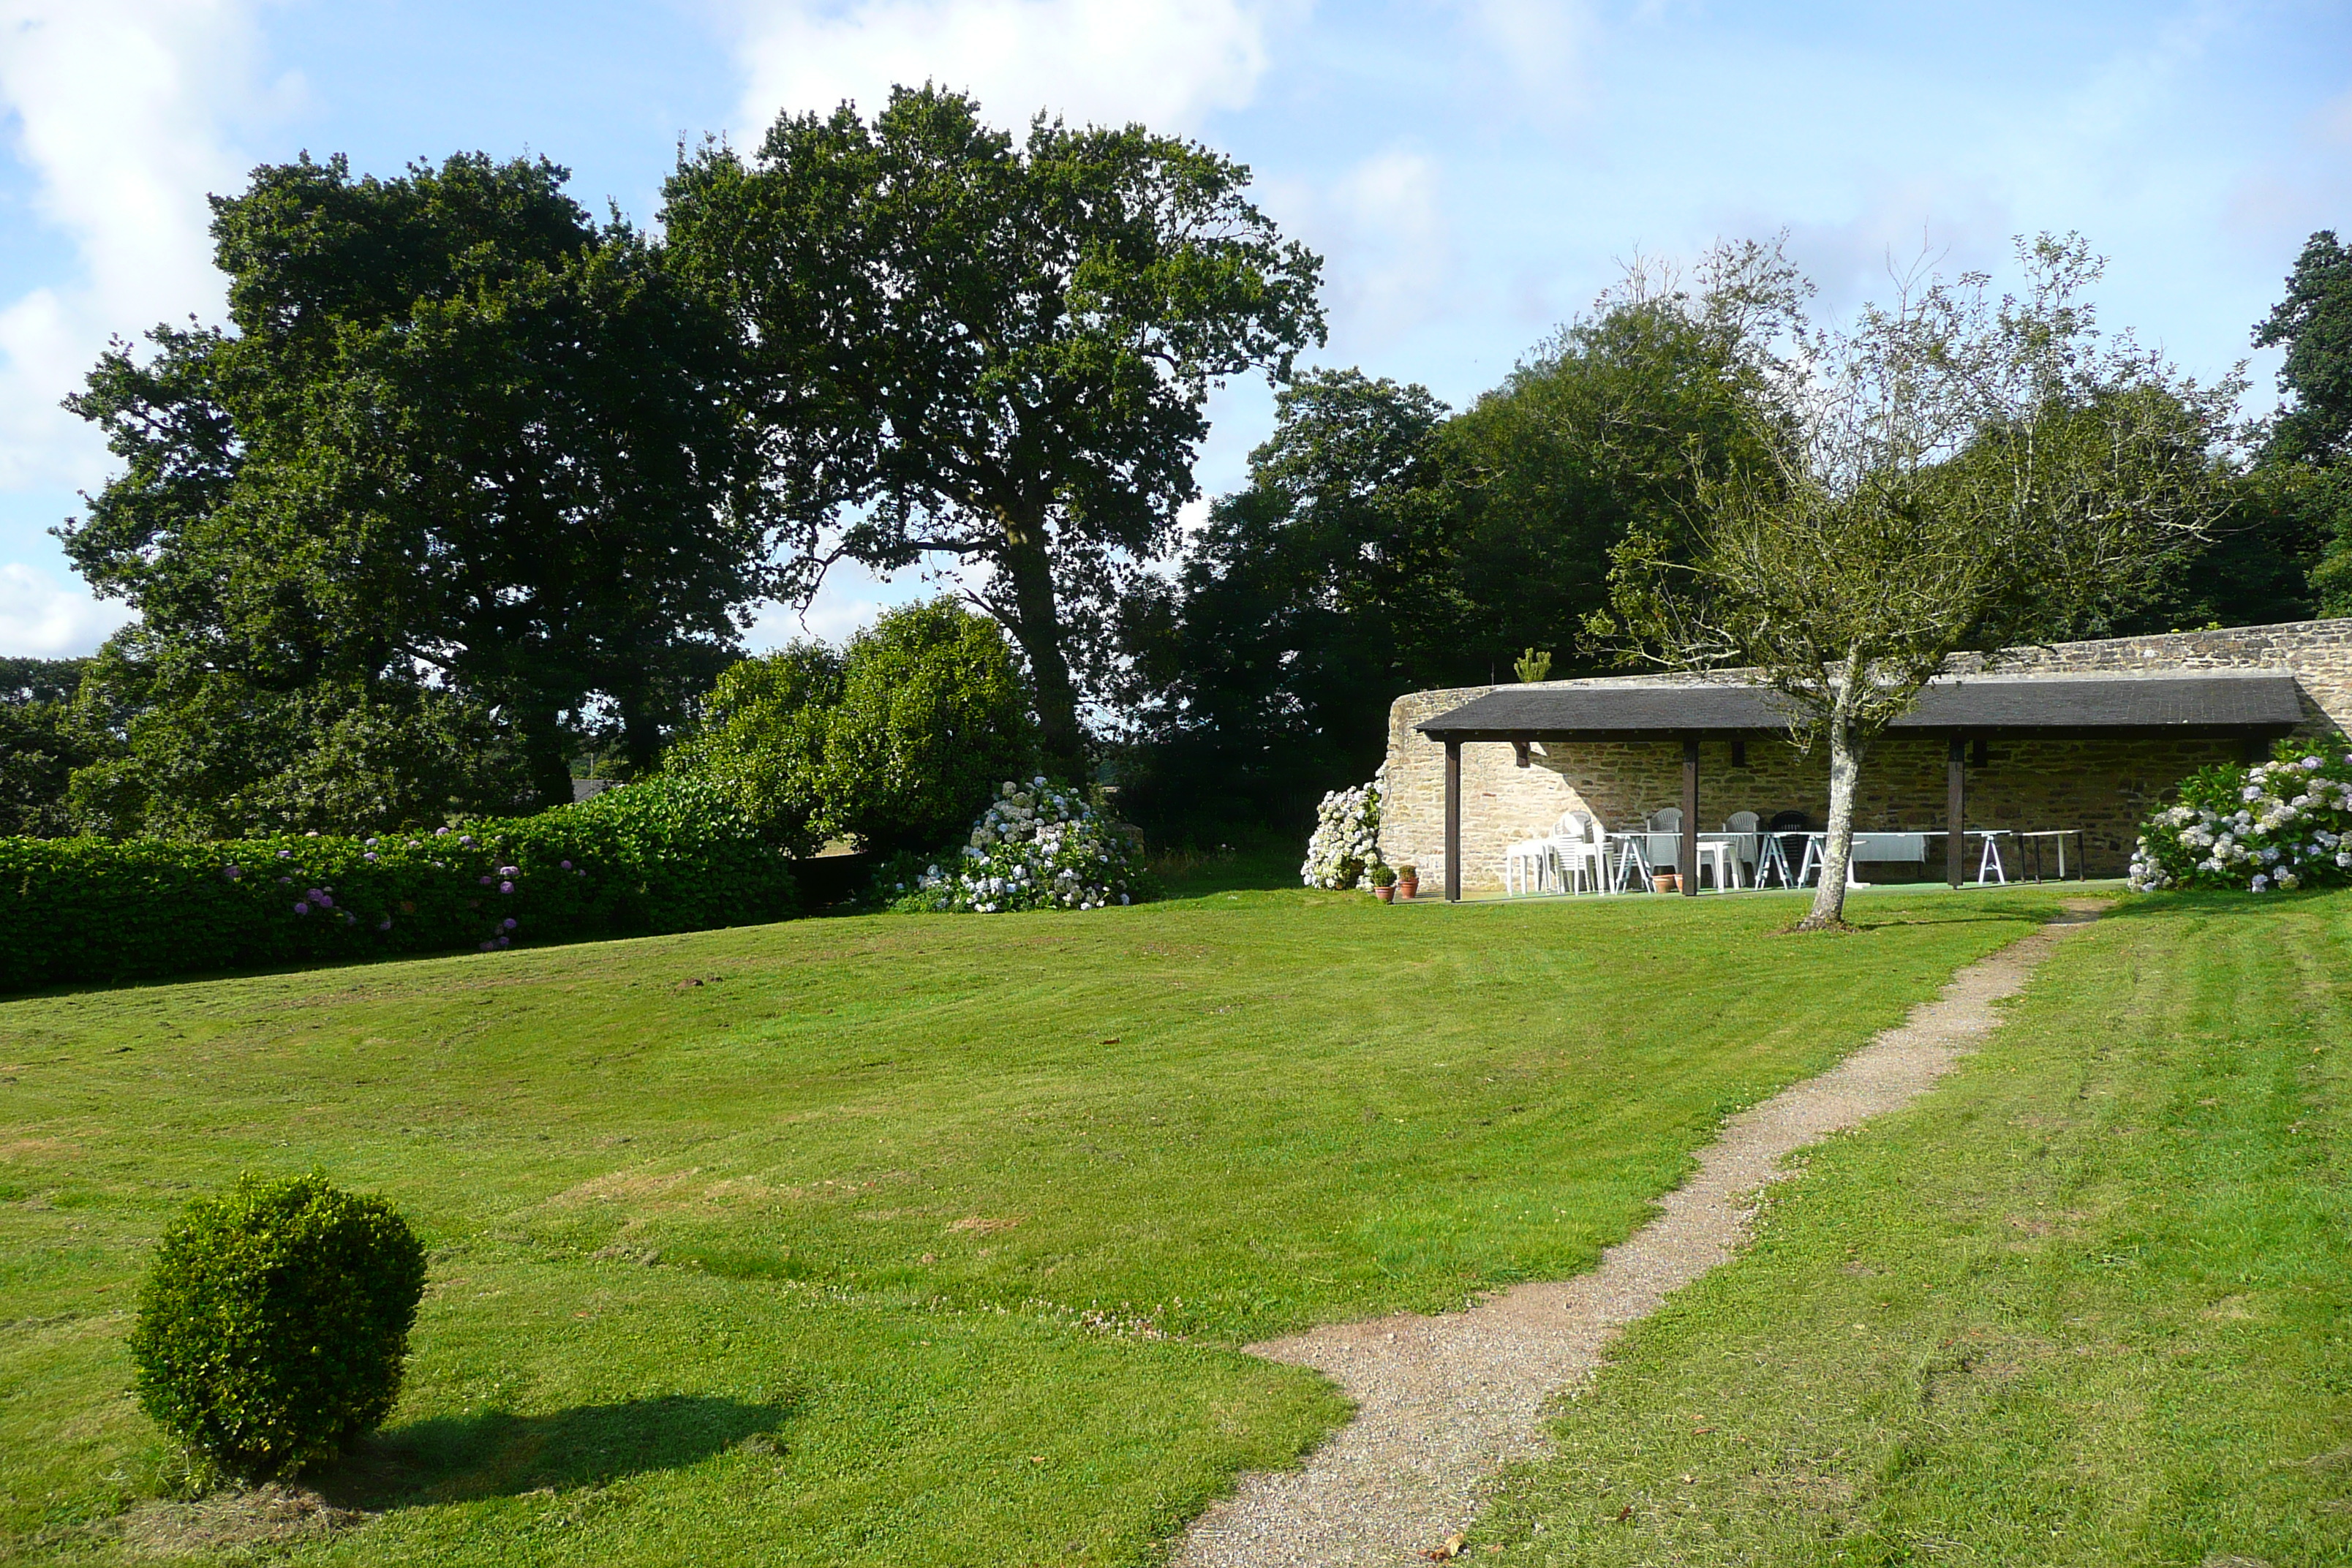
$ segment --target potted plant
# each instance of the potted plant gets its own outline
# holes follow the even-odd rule
[[[1408,864],[1397,868],[1397,881],[1398,896],[1408,900],[1417,897],[1418,879],[1417,866]]]
[[[1657,870],[1653,873],[1654,891],[1662,894],[1675,893],[1680,891],[1678,873],[1667,870]]]
[[[1374,866],[1370,870],[1370,879],[1374,895],[1381,902],[1389,903],[1393,900],[1398,873],[1383,864]]]

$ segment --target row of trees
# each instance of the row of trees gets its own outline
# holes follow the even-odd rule
[[[1808,286],[1773,245],[1723,247],[1687,279],[1639,270],[1465,410],[1355,370],[1291,374],[1294,355],[1322,340],[1317,262],[1246,201],[1247,171],[1189,142],[1040,121],[1020,140],[984,126],[970,100],[901,89],[879,114],[784,117],[749,158],[712,142],[681,154],[654,239],[572,203],[553,164],[462,157],[389,181],[353,177],[340,160],[266,168],[215,212],[231,321],[114,346],[73,405],[104,427],[123,470],[60,535],[89,581],[142,613],[64,692],[21,692],[8,721],[34,737],[0,771],[17,826],[174,834],[383,826],[569,798],[570,760],[592,747],[642,771],[702,717],[695,755],[733,746],[791,798],[794,829],[902,840],[913,819],[854,826],[838,803],[856,767],[845,665],[802,649],[729,673],[751,605],[805,595],[841,559],[887,571],[954,567],[1013,644],[1043,763],[1068,778],[1115,769],[1126,810],[1165,836],[1213,839],[1298,827],[1321,791],[1369,772],[1400,691],[1493,679],[1534,647],[1562,675],[1641,657],[1690,663],[1759,653],[1722,625],[1733,519],[1881,491],[1875,536],[1958,560],[1996,511],[1990,474],[2034,475],[2027,507],[2087,539],[2117,515],[2147,526],[2103,558],[2095,590],[2055,587],[2031,612],[1976,596],[1904,658],[2011,637],[2281,619],[2352,605],[2351,265],[2332,235],[2315,236],[2258,341],[2287,347],[2284,413],[2259,429],[2229,426],[2232,384],[2200,389],[2129,347],[2101,348],[2082,293],[2096,268],[2075,243],[2029,254],[2044,291],[2011,306],[1931,279],[1842,336],[1807,325]],[[1261,369],[1277,382],[1278,428],[1181,552],[1177,521],[1214,384]],[[2059,450],[2080,458],[2071,501],[2045,488]],[[2171,453],[2158,483],[2120,454]]]
[[[2345,431],[2352,411],[2352,271],[2333,235],[2315,236],[2257,342],[2288,345],[2281,416],[2252,426],[2233,426],[2235,380],[2200,388],[2123,341],[2103,348],[2087,293],[2096,265],[2078,241],[2029,247],[2021,259],[2044,290],[2002,312],[1978,279],[1916,279],[1909,296],[1835,342],[1805,323],[1810,288],[1771,245],[1721,247],[1686,279],[1640,268],[1463,413],[1450,415],[1426,390],[1339,371],[1304,375],[1278,395],[1277,430],[1253,456],[1251,484],[1213,506],[1210,524],[1171,579],[1129,600],[1118,630],[1130,662],[1116,709],[1129,727],[1130,800],[1156,826],[1204,837],[1306,821],[1320,792],[1368,774],[1380,758],[1388,703],[1409,689],[1507,679],[1522,648],[1545,650],[1552,677],[1601,672],[1664,653],[1666,624],[1632,611],[1658,574],[1691,565],[1722,511],[1827,463],[1825,418],[1837,396],[1856,415],[1864,353],[1881,368],[1972,343],[1979,374],[2045,352],[2032,418],[2045,447],[2057,415],[2077,438],[2138,429],[2197,461],[2194,473],[2170,469],[2163,528],[2150,496],[2118,490],[2101,499],[2151,524],[2146,545],[2102,567],[2095,593],[2069,582],[2063,613],[2023,623],[1978,616],[1959,632],[1960,647],[2025,636],[2116,635],[2352,612],[2352,501]],[[1956,421],[1898,462],[1942,473],[1959,444],[2014,425],[2019,405],[1939,371],[1940,418]],[[1969,511],[1957,539],[1907,524],[1900,537],[1988,564],[1982,519]],[[1789,562],[1789,583],[1822,584],[1819,566]],[[1887,450],[1847,453],[1845,462],[1899,460]],[[1847,542],[1843,559],[1886,562]]]
[[[842,558],[886,570],[959,563],[1022,653],[1042,752],[1066,775],[1087,765],[1073,661],[1105,647],[1090,630],[1139,565],[1172,544],[1213,384],[1256,367],[1286,375],[1294,353],[1322,337],[1316,261],[1244,200],[1248,171],[1195,144],[1147,132],[1034,122],[1024,142],[985,126],[964,97],[900,89],[880,114],[784,117],[749,160],[715,142],[685,153],[667,187],[660,242],[579,208],[552,163],[462,156],[389,180],[353,177],[341,159],[259,169],[246,194],[214,201],[217,260],[229,278],[229,325],[158,328],[142,350],[117,342],[70,405],[103,429],[122,470],[58,535],[90,584],[141,612],[83,676],[78,704],[108,754],[74,768],[66,811],[96,831],[207,835],[254,827],[363,827],[570,799],[570,756],[595,743],[646,769],[733,657],[754,605],[804,595]]]

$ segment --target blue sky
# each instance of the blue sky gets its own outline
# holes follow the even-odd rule
[[[1580,4],[1512,0],[1318,5],[1305,0],[764,0],[431,4],[362,0],[0,0],[0,654],[88,652],[124,615],[86,595],[46,531],[108,472],[104,449],[58,405],[112,334],[221,309],[205,232],[206,192],[236,190],[253,163],[340,151],[374,173],[459,150],[543,153],[573,169],[575,195],[650,223],[678,140],[716,131],[748,143],[778,111],[877,101],[891,81],[932,78],[975,91],[992,116],[1013,123],[1038,108],[1193,134],[1253,166],[1262,205],[1325,255],[1333,341],[1318,359],[1423,383],[1459,405],[1609,284],[1633,255],[1685,259],[1716,237],[1788,233],[1832,312],[1885,290],[1888,267],[1931,247],[1949,268],[2001,268],[2013,234],[2078,228],[2111,260],[2104,312],[2207,377],[2241,360],[2305,235],[2352,226],[2352,6],[2306,0],[2268,4]],[[1233,487],[1271,415],[1262,384],[1222,394],[1198,476],[1210,493]],[[831,637],[921,586],[843,575],[806,621]],[[800,630],[781,610],[762,617],[755,644]],[[2275,356],[2254,356],[2256,397],[2266,395]]]

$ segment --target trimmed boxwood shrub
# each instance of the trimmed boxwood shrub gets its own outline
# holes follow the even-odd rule
[[[383,1200],[339,1191],[316,1173],[273,1180],[247,1175],[227,1194],[196,1201],[165,1234],[142,1289],[130,1345],[141,1405],[163,1428],[219,1470],[252,1481],[289,1473],[327,1458],[384,1419],[395,1402],[426,1270],[423,1248],[404,1220]]]
[[[224,842],[0,838],[0,990],[288,963],[681,931],[784,919],[797,910],[790,864],[718,782],[663,775],[603,793],[587,802],[531,816],[364,838],[310,835]]]

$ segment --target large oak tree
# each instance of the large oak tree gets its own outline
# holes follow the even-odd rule
[[[126,784],[190,832],[302,824],[329,806],[270,799],[270,780],[326,730],[352,721],[370,734],[493,732],[521,757],[524,792],[548,803],[568,800],[571,728],[591,708],[610,708],[637,763],[651,763],[666,724],[730,658],[741,611],[772,587],[757,450],[731,400],[739,378],[732,322],[669,275],[657,250],[619,221],[597,224],[563,193],[566,172],[542,160],[497,163],[478,153],[389,179],[352,178],[341,158],[259,168],[244,195],[214,200],[218,263],[229,277],[230,329],[159,328],[145,354],[118,342],[71,405],[102,427],[124,469],[59,534],[96,591],[130,600],[143,616],[115,647],[118,683],[138,687]],[[403,782],[398,739],[378,747],[386,777],[379,816],[396,817],[514,802],[448,797],[499,791],[497,780]],[[225,753],[214,739],[243,726],[273,738]]]
[[[930,88],[898,90],[869,124],[855,109],[781,118],[751,160],[713,143],[685,155],[667,191],[665,231],[678,264],[738,312],[757,360],[756,405],[768,431],[772,495],[802,526],[807,590],[830,561],[848,556],[887,573],[942,557],[985,570],[973,596],[1008,628],[1026,656],[1046,754],[1072,775],[1084,766],[1073,661],[1099,652],[1101,618],[1129,570],[1173,545],[1213,386],[1255,368],[1286,378],[1297,350],[1323,340],[1317,260],[1244,199],[1248,170],[1196,144],[1131,126],[1074,128],[1040,117],[1022,142],[983,124],[972,100]]]

